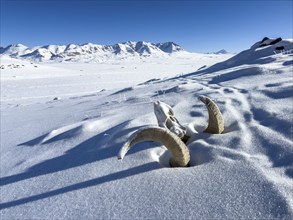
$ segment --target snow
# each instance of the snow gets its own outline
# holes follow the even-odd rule
[[[225,49],[221,49],[223,50],[220,50],[214,53],[217,54],[227,54],[228,53]]]
[[[1,159],[1,202],[0,207],[1,219],[209,219],[293,219],[293,213],[293,105],[292,39],[263,47],[258,42],[249,49],[238,54],[201,54],[179,53],[168,56],[132,58],[120,60],[119,56],[108,62],[96,63],[84,63],[80,61],[75,63],[35,62],[11,58],[6,55],[1,55]],[[122,161],[117,159],[118,152],[133,132],[145,126],[157,125],[154,109],[155,101],[161,101],[171,106],[179,123],[195,131],[187,143],[191,158],[190,167],[182,168],[170,168],[168,163],[170,155],[166,148],[157,143],[147,142],[138,144],[131,149]],[[225,121],[224,134],[211,134],[203,132],[207,125],[208,114],[205,105],[198,100],[201,95],[211,97],[218,105]],[[276,46],[285,46],[283,51],[275,50]]]
[[[38,46],[30,48],[20,44],[14,45],[10,45],[4,48],[0,47],[0,53],[8,55],[11,57],[28,60],[36,62],[83,62],[98,62],[96,63],[106,62],[110,63],[118,59],[123,60],[131,58],[152,57],[167,57],[173,53],[180,54],[186,54],[187,52],[174,42],[156,43],[158,44],[143,41],[135,42],[130,41],[111,45],[99,45],[91,43],[80,45],[73,44],[65,45],[54,45]]]

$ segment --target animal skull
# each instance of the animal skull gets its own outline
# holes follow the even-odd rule
[[[158,123],[159,127],[160,127],[168,129],[175,134],[180,138],[183,139],[186,134],[186,128],[180,124],[176,117],[175,117],[173,109],[167,104],[163,102],[159,101],[158,101],[154,103],[154,112],[156,116]]]
[[[147,127],[140,129],[132,134],[129,139],[122,147],[118,155],[118,159],[123,159],[126,154],[131,147],[138,143],[146,141],[153,141],[158,142],[166,146],[171,153],[170,165],[173,167],[184,167],[188,166],[190,160],[190,156],[188,148],[185,144],[187,136],[186,135],[186,128],[180,124],[174,115],[173,109],[168,105],[162,102],[158,101],[154,103],[154,112],[157,118],[158,124],[160,126]],[[217,105],[209,98],[205,96],[199,96],[199,100],[201,100],[206,106],[208,110],[209,116],[209,121],[208,126],[205,131],[206,132],[218,134],[222,133],[224,130],[224,121],[221,113]]]

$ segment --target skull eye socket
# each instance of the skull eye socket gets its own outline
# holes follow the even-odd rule
[[[176,122],[176,119],[172,116],[170,116],[171,121]]]
[[[174,114],[174,112],[170,109],[169,108],[168,114],[169,116],[173,116]]]

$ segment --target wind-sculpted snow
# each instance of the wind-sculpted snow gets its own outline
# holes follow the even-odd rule
[[[77,65],[79,77],[73,74],[75,70],[62,66],[38,64],[37,68],[28,62],[22,61],[24,67],[12,69],[6,67],[1,72],[1,175],[0,179],[1,189],[0,215],[4,219],[191,219],[293,219],[293,118],[292,101],[293,97],[292,78],[292,54],[287,47],[292,40],[284,40],[275,44],[245,51],[227,60],[208,64],[206,60],[194,64],[192,73],[183,72],[183,62],[189,63],[188,59],[169,60],[162,58],[146,65],[155,75],[143,70],[144,63],[107,64],[108,68],[91,64],[93,69],[102,68],[103,76],[90,72],[90,66]],[[126,160],[118,161],[116,157],[120,149],[133,132],[147,126],[157,125],[156,117],[153,111],[153,103],[157,101],[162,101],[172,107],[180,124],[193,131],[186,144],[190,154],[190,167],[180,168],[171,168],[169,162],[171,155],[163,145],[152,142],[144,142],[129,150]],[[222,134],[210,134],[205,132],[208,118],[206,107],[198,100],[198,96],[207,96],[216,102],[223,115],[226,124]],[[131,72],[128,83],[117,85],[121,72],[126,76],[135,66],[137,72]],[[274,53],[276,44],[282,45],[289,50]],[[81,84],[86,84],[82,77],[86,78],[88,93]],[[207,68],[195,72],[193,71],[206,64]],[[95,90],[91,90],[90,82],[97,84]],[[98,86],[97,78],[102,83],[104,90]],[[171,73],[167,79],[164,70]],[[178,65],[175,73],[174,69],[173,63]],[[160,62],[160,69],[154,69]],[[53,97],[61,97],[54,101]],[[136,77],[140,71],[141,77]],[[249,58],[243,54],[250,54]],[[228,65],[231,60],[234,64]]]
[[[239,53],[227,60],[218,63],[212,66],[201,71],[198,71],[197,74],[203,74],[215,72],[221,70],[225,70],[231,68],[236,68],[242,65],[249,65],[253,66],[254,65],[258,66],[261,64],[268,64],[273,63],[277,59],[272,55],[280,54],[289,55],[293,53],[293,39],[285,39],[287,40],[282,40],[272,45],[261,46],[261,41],[256,43],[250,48]],[[291,62],[290,60],[286,61],[287,62]],[[281,47],[281,50],[277,49]]]

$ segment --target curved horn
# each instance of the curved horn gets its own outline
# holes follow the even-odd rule
[[[205,131],[206,132],[218,134],[221,134],[224,130],[224,120],[222,115],[218,107],[215,102],[210,99],[209,97],[203,96],[199,96],[199,100],[201,100],[206,106],[208,110],[209,117],[209,121],[208,126]]]
[[[172,156],[170,160],[170,165],[173,167],[187,167],[190,160],[190,156],[189,151],[186,146],[177,135],[174,134],[168,130],[164,128],[156,127],[147,127],[145,128],[140,129],[130,136],[129,140],[124,144],[120,151],[118,155],[118,159],[123,159],[126,154],[131,147],[138,143],[145,141],[153,141],[158,142],[167,147],[167,149],[171,152]]]

